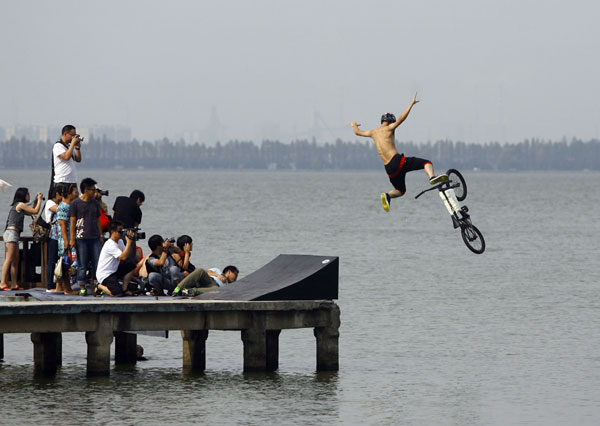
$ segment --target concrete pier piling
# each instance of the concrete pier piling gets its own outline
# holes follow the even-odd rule
[[[62,351],[62,332],[84,332],[87,345],[87,375],[94,376],[110,374],[110,347],[115,341],[115,363],[135,364],[136,360],[136,331],[180,330],[182,337],[182,363],[184,370],[204,371],[206,367],[206,353],[209,330],[221,330],[240,331],[243,344],[243,359],[244,371],[276,371],[279,364],[279,337],[282,329],[313,328],[316,341],[316,368],[320,371],[339,370],[339,346],[340,308],[332,301],[233,301],[179,300],[92,300],[77,302],[0,302],[0,336],[4,333],[30,333],[34,348],[35,372],[54,373],[61,363]],[[3,349],[3,339],[0,339],[0,357]]]

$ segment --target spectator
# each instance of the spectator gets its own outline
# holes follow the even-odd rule
[[[6,224],[5,231],[3,237],[5,244],[5,260],[3,265],[0,286],[0,290],[22,290],[17,281],[17,274],[19,258],[19,246],[20,234],[23,230],[25,215],[36,215],[40,210],[43,197],[41,193],[37,193],[35,206],[31,207],[27,204],[30,200],[30,196],[28,188],[21,187],[16,190]],[[9,289],[8,282],[9,272],[12,284]]]
[[[172,293],[173,296],[183,295],[186,296],[195,296],[206,292],[212,289],[225,286],[236,281],[239,273],[238,268],[232,265],[228,265],[221,271],[216,268],[205,270],[201,268],[197,268],[179,283]]]
[[[142,219],[142,215],[141,206],[145,200],[145,196],[143,192],[137,189],[131,192],[130,197],[121,196],[117,197],[113,206],[113,220],[117,220],[123,223],[123,227],[126,229],[138,227],[141,223]],[[135,262],[136,250],[131,255],[131,260]]]
[[[103,194],[100,189],[96,188],[96,192],[95,197],[99,205],[100,209],[100,219],[99,217],[100,222],[102,235],[104,232],[108,232],[108,228],[110,223],[112,219],[110,215],[108,215],[108,207],[102,199]],[[108,191],[105,191],[105,195],[107,195]]]
[[[78,182],[75,162],[81,162],[82,157],[80,152],[82,138],[76,133],[76,128],[71,125],[65,125],[62,130],[62,134],[61,139],[54,144],[52,152],[52,175],[51,184],[58,184],[59,187],[65,184]]]
[[[228,265],[222,271],[217,268],[211,268],[207,270],[207,272],[219,287],[223,287],[227,285],[236,281],[238,276],[239,272],[238,268],[232,265]]]
[[[77,279],[81,295],[85,296],[91,292],[90,284],[86,284],[86,273],[90,262],[91,264],[91,280],[96,280],[96,275],[97,264],[102,245],[102,236],[100,220],[100,207],[95,197],[96,191],[96,181],[88,177],[82,180],[80,187],[82,193],[80,197],[76,199],[71,203],[69,215],[70,217],[70,246],[75,246],[78,260]]]
[[[113,219],[122,222],[125,229],[130,228],[137,227],[141,224],[142,218],[142,214],[141,207],[145,200],[145,196],[143,192],[137,189],[131,192],[130,197],[121,196],[117,197],[113,206]]]
[[[58,225],[57,231],[58,233],[58,258],[62,259],[65,254],[68,254],[70,248],[75,248],[69,246],[70,238],[69,239],[71,224],[69,213],[71,203],[79,197],[79,193],[76,184],[72,183],[62,187],[62,201],[58,206],[56,218]],[[69,295],[74,294],[71,288],[69,280],[69,272],[70,268],[66,268],[63,263],[62,279],[57,284],[56,291]]]
[[[184,277],[195,270],[195,266],[190,262],[191,252],[193,248],[193,242],[191,237],[187,235],[182,235],[177,239],[176,244],[177,246],[174,250],[171,256],[175,262],[175,264],[179,267],[180,271]]]
[[[149,248],[152,252],[146,261],[146,268],[148,275],[148,280],[153,289],[152,295],[164,295],[164,289],[170,294],[175,288],[177,284],[183,277],[183,275],[175,263],[173,259],[169,254],[172,248],[172,241],[163,239],[160,235],[153,235],[148,241]]]
[[[113,220],[109,226],[110,237],[103,246],[99,256],[97,272],[98,284],[98,288],[111,296],[131,295],[128,289],[129,282],[133,275],[135,268],[135,264],[129,260],[130,254],[134,249],[135,245],[134,240],[134,232],[130,230],[126,235],[127,244],[125,245],[122,240],[123,234],[123,225],[120,221]],[[121,285],[118,280],[123,280]]]
[[[54,269],[58,258],[58,251],[59,227],[56,217],[58,207],[62,200],[62,192],[53,185],[52,185],[48,195],[48,199],[44,207],[44,220],[51,226],[46,245],[47,251],[46,282],[48,292],[54,292],[58,291],[54,279]]]
[[[48,199],[44,205],[43,214],[43,218],[48,224],[52,223],[55,218],[56,213],[58,206],[62,200],[62,194],[60,190],[53,185],[50,189],[48,195]]]

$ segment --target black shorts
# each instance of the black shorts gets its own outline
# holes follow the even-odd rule
[[[125,275],[130,272],[134,269],[136,265],[128,259],[124,262],[120,264],[116,272],[107,277],[101,284],[107,287],[113,296],[119,295],[123,292],[122,285],[119,281],[120,279],[122,280]]]
[[[390,181],[395,189],[399,190],[403,195],[406,191],[405,178],[406,173],[411,171],[424,169],[426,164],[431,164],[431,161],[415,157],[405,157],[404,154],[396,154],[385,167],[387,173]]]

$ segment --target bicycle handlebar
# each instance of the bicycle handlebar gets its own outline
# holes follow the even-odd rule
[[[422,195],[427,192],[432,190],[437,189],[441,192],[451,188],[456,188],[460,186],[460,183],[456,183],[450,184],[447,182],[443,182],[431,188],[424,190],[414,197],[417,199]],[[444,187],[446,188],[441,188]]]

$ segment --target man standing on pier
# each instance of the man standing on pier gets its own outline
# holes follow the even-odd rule
[[[52,176],[51,185],[56,185],[59,187],[72,183],[78,184],[77,173],[75,162],[80,163],[82,159],[81,150],[81,142],[83,139],[77,134],[76,129],[73,125],[65,125],[62,130],[62,135],[60,140],[53,145],[52,154]]]
[[[81,183],[81,196],[71,203],[69,211],[70,221],[70,241],[69,245],[76,248],[78,261],[77,280],[80,290],[80,295],[84,296],[88,294],[93,286],[86,284],[86,275],[89,263],[91,263],[91,280],[96,279],[96,271],[99,257],[102,245],[102,226],[99,219],[100,215],[100,207],[96,199],[96,181],[90,178],[84,178]]]

